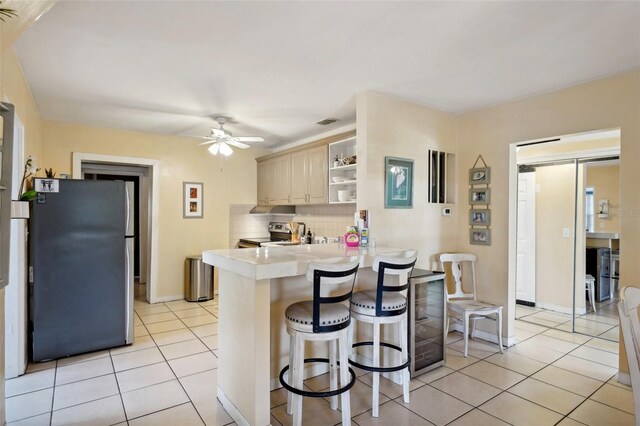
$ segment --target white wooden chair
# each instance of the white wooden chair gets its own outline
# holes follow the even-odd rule
[[[621,300],[618,304],[619,315],[625,346],[634,401],[635,425],[640,426],[640,368],[639,364],[640,342],[640,320],[638,316],[638,308],[640,304],[640,288],[632,287],[622,287],[620,291]]]
[[[477,291],[475,275],[475,264],[476,256],[472,254],[458,253],[452,254],[446,253],[440,255],[440,261],[443,271],[452,278],[455,285],[455,292],[451,294],[447,294],[448,317],[446,321],[446,334],[448,334],[449,328],[449,319],[453,318],[463,323],[464,347],[464,356],[467,357],[468,349],[469,322],[471,322],[471,337],[475,338],[475,324],[477,320],[484,319],[488,319],[496,321],[496,331],[499,348],[501,353],[503,352],[502,341],[502,312],[503,306],[486,303],[477,300]],[[470,267],[472,287],[472,293],[465,293],[462,287],[462,264],[468,263]]]

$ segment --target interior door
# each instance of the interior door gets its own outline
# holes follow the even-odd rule
[[[535,304],[536,284],[536,177],[535,170],[528,172],[520,172],[518,175],[518,195],[517,218],[517,255],[516,278],[516,300]]]

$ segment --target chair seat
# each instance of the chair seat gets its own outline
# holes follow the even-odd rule
[[[313,301],[301,301],[288,306],[285,312],[285,316],[287,321],[287,326],[298,331],[304,332],[313,333]],[[320,306],[320,325],[324,326],[329,325],[336,325],[350,321],[350,312],[348,306],[337,304]]]
[[[354,293],[352,299],[352,306],[351,308],[352,312],[364,315],[375,316],[376,314],[376,293],[375,289],[370,291],[363,291]],[[398,293],[384,293],[382,303],[382,311],[390,311],[404,308],[407,304],[406,297]]]
[[[483,315],[492,313],[502,309],[502,306],[495,305],[471,299],[454,299],[447,302],[448,307],[455,312],[459,313],[463,313],[466,311]]]

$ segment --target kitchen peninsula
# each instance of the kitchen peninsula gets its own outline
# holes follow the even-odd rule
[[[375,255],[397,251],[401,249],[386,247],[347,247],[341,244],[323,244],[247,249],[210,250],[203,252],[203,262],[219,268],[219,313],[218,332],[219,338],[218,399],[238,424],[270,425],[270,390],[279,387],[277,376],[281,368],[288,363],[289,342],[284,320],[284,309],[293,302],[312,299],[312,286],[307,280],[305,275],[309,262],[339,257],[360,256],[360,277],[374,273],[371,269]]]

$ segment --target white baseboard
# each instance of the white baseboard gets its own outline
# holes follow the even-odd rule
[[[618,382],[625,385],[630,386],[632,385],[629,373],[625,373],[620,371],[618,373]]]
[[[541,308],[571,315],[573,314],[573,307],[566,307],[558,305],[547,303],[541,302],[536,304],[536,308]],[[576,315],[582,315],[586,313],[586,307],[584,308],[576,308]]]
[[[246,426],[250,426],[250,424],[235,406],[228,398],[222,389],[218,385],[217,392],[217,398],[221,403],[227,412],[238,425]]]
[[[174,295],[158,297],[152,299],[150,303],[160,303],[174,301],[181,300],[185,300],[185,298],[184,294],[179,294],[181,295]]]

